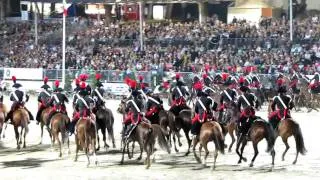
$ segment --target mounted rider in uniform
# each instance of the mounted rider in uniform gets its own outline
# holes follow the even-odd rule
[[[181,78],[180,74],[176,74],[176,86],[173,88],[171,97],[172,99],[172,104],[170,110],[175,116],[178,116],[179,112],[183,109],[188,108],[186,104],[187,95],[188,96],[190,96],[190,94],[186,88],[184,84],[181,80],[180,78]]]
[[[139,92],[137,89],[137,85],[136,81],[132,80],[129,83],[131,90],[131,95],[129,99],[127,100],[126,105],[125,112],[127,112],[126,117],[124,120],[124,130],[123,128],[124,137],[129,137],[131,132],[133,131],[136,126],[140,123],[143,117],[142,109],[143,107],[143,103],[141,98],[139,98],[140,93]]]
[[[13,112],[19,108],[23,107],[28,113],[29,114],[29,118],[30,120],[34,120],[33,116],[29,110],[24,106],[27,101],[28,103],[29,98],[29,94],[28,96],[24,91],[20,89],[22,86],[21,84],[17,83],[16,82],[16,77],[14,76],[12,76],[13,83],[14,83],[12,87],[12,91],[10,95],[10,101],[13,101],[13,103],[10,110],[7,115],[5,119],[5,122],[9,121],[7,120],[12,120]]]
[[[243,94],[239,96],[238,101],[238,108],[241,113],[240,117],[238,121],[238,127],[240,135],[247,135],[250,128],[256,118],[255,113],[255,107],[256,109],[259,105],[259,101],[258,103],[257,98],[253,93],[250,93],[250,89],[246,86],[241,86],[240,89],[242,93]]]
[[[67,97],[63,92],[64,91],[60,86],[59,88],[60,83],[57,79],[54,83],[55,89],[54,89],[50,100],[48,104],[48,105],[53,106],[53,107],[50,112],[48,116],[47,122],[47,126],[49,126],[51,121],[51,118],[58,112],[60,112],[67,115],[68,116],[65,103],[69,103],[69,101]]]
[[[104,104],[105,106],[105,101],[103,97],[104,96],[104,92],[105,92],[103,88],[103,85],[100,80],[101,78],[101,74],[96,74],[95,79],[96,77],[96,87],[92,93],[93,98],[96,103],[95,104],[96,107],[93,110],[94,113],[96,113],[98,107],[105,107]]]
[[[237,91],[235,90],[236,82],[234,81],[232,81],[228,88],[224,90],[220,93],[220,101],[219,114],[218,121],[221,122],[222,122],[223,118],[223,112],[225,108],[228,108],[228,104],[235,101],[238,95]]]
[[[291,118],[290,111],[294,106],[294,104],[291,97],[288,95],[286,95],[286,88],[285,86],[281,86],[278,90],[279,95],[274,97],[271,106],[272,112],[269,116],[269,121],[275,129],[276,129],[281,119],[282,120],[287,118]],[[276,108],[277,106],[277,110]]]
[[[73,90],[73,99],[72,104],[74,108],[76,101],[79,96],[79,94],[78,94],[81,89],[80,86],[80,81],[77,77],[75,80],[75,84],[76,86]]]
[[[78,98],[75,105],[75,110],[79,113],[76,113],[71,122],[69,128],[70,135],[72,135],[74,133],[76,124],[80,118],[84,118],[91,117],[92,120],[95,120],[94,116],[92,116],[91,109],[91,104],[95,103],[93,101],[88,94],[87,89],[88,86],[87,85],[85,82],[81,82],[80,85],[79,97]]]
[[[40,118],[41,114],[45,108],[49,107],[48,101],[49,102],[51,98],[51,88],[48,84],[47,86],[48,78],[49,77],[45,77],[43,81],[44,81],[44,83],[41,87],[41,91],[38,97],[38,111],[36,116],[37,124],[41,123],[40,122]]]
[[[293,94],[298,94],[300,93],[300,89],[298,87],[299,78],[297,73],[295,72],[294,72],[290,79],[291,81],[289,85],[289,86],[292,90]]]
[[[163,102],[158,95],[153,94],[152,90],[148,90],[146,94],[148,97],[146,109],[146,112],[145,117],[150,120],[152,124],[159,124],[159,122],[155,122],[159,120],[159,112],[162,110],[164,110],[163,106]]]
[[[199,135],[201,128],[202,124],[207,121],[210,120],[212,120],[213,116],[212,109],[214,104],[214,100],[206,93],[202,91],[202,87],[203,89],[201,82],[199,82],[194,85],[194,90],[195,88],[197,92],[197,96],[195,106],[195,115],[192,120],[191,123],[192,124],[191,129],[191,133],[195,136]]]
[[[320,84],[319,79],[320,81],[320,76],[318,72],[317,71],[314,75],[314,77],[310,80],[310,84],[309,87],[311,91],[312,94],[316,94],[320,93]]]
[[[83,81],[86,85],[86,89],[87,95],[91,95],[92,91],[92,89],[90,85],[86,83],[86,81],[89,77],[89,75],[85,74],[81,74],[80,73],[79,78],[81,82],[79,83],[83,83]]]

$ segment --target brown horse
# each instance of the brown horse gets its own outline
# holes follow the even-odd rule
[[[96,139],[97,135],[95,122],[90,118],[88,117],[86,118],[82,118],[77,122],[76,127],[75,139],[76,145],[76,153],[75,160],[76,162],[78,158],[78,154],[79,150],[84,150],[87,157],[88,162],[87,166],[91,165],[90,164],[90,160],[89,153],[90,149],[92,150],[94,158],[95,158],[95,164],[97,165],[98,162],[96,156],[96,148],[95,150],[96,143]]]
[[[197,162],[201,163],[201,156],[202,146],[205,150],[205,156],[202,162],[205,167],[206,165],[206,160],[209,154],[209,149],[208,151],[207,144],[212,141],[213,141],[215,145],[214,158],[214,163],[211,169],[214,170],[216,166],[216,160],[218,155],[218,151],[220,151],[220,153],[224,154],[224,136],[222,132],[222,128],[221,128],[220,124],[214,121],[209,121],[204,123],[201,127],[200,133],[198,137],[194,138],[193,143],[193,152]],[[195,151],[196,145],[200,142],[199,150],[200,154],[200,157],[198,157]]]
[[[4,104],[0,103],[0,138],[1,140],[1,136],[3,128],[5,118],[6,114],[6,108]]]
[[[48,117],[51,110],[51,107],[46,107],[48,108],[45,108],[42,112],[40,116],[40,121],[41,135],[41,139],[39,144],[42,144],[43,138],[43,130],[44,126],[47,126]],[[47,127],[47,130],[49,134],[51,140],[52,137],[49,127]]]
[[[272,165],[274,165],[274,159],[275,155],[274,146],[276,137],[271,125],[267,122],[261,119],[258,119],[254,121],[249,130],[249,138],[252,142],[252,143],[254,150],[254,156],[251,161],[250,166],[251,168],[259,152],[258,149],[258,143],[265,138],[267,141],[267,152],[271,152],[272,160]],[[236,151],[239,157],[239,159],[238,163],[240,164],[243,159],[246,163],[247,159],[243,156],[243,152],[246,145],[248,141],[248,138],[242,135],[241,135],[237,143]],[[239,152],[239,148],[242,143],[241,152]]]
[[[59,157],[62,157],[62,146],[63,143],[64,145],[65,140],[67,141],[68,151],[69,155],[70,153],[69,142],[69,138],[67,132],[66,124],[70,121],[67,115],[59,112],[60,113],[56,113],[51,119],[51,126],[52,142],[52,147],[53,149],[56,140],[58,141],[59,147]],[[59,132],[61,135],[61,140],[59,138]],[[61,145],[61,143],[62,140],[62,143]]]
[[[22,144],[22,137],[23,139],[23,148],[26,148],[26,136],[29,130],[28,125],[29,120],[29,116],[28,112],[23,108],[25,107],[19,107],[18,109],[13,112],[13,114],[12,123],[14,127],[15,135],[17,143],[17,149],[20,149],[20,144]],[[18,128],[21,127],[20,132],[20,134]]]
[[[143,150],[145,150],[147,154],[146,160],[145,161],[146,165],[146,169],[148,169],[149,168],[151,164],[150,157],[152,154],[154,150],[154,143],[155,145],[154,138],[152,135],[153,129],[151,124],[146,123],[143,121],[139,124],[138,124],[127,139],[125,139],[123,143],[124,145],[122,149],[122,158],[120,164],[123,164],[124,160],[124,156],[126,148],[132,140],[132,142],[138,142],[140,147],[140,155],[138,158],[139,161],[142,157]]]
[[[288,119],[281,120],[276,131],[276,135],[281,137],[286,147],[286,148],[282,155],[282,160],[283,162],[285,158],[285,154],[286,154],[290,147],[287,141],[289,137],[293,136],[296,142],[296,156],[294,162],[293,160],[293,164],[296,164],[299,153],[301,153],[303,156],[306,152],[306,149],[304,143],[304,139],[302,135],[301,129],[298,123],[292,119],[290,118],[286,118]]]

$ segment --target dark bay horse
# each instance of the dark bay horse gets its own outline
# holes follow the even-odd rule
[[[249,166],[252,167],[255,160],[259,152],[258,149],[258,143],[265,138],[267,141],[267,152],[271,152],[272,160],[272,165],[274,165],[274,161],[275,155],[274,146],[276,137],[271,125],[267,122],[261,119],[258,119],[254,121],[249,130],[249,138],[252,142],[252,143],[254,150],[254,155]],[[237,143],[236,151],[239,157],[239,159],[238,163],[240,164],[243,159],[246,163],[247,159],[243,156],[243,152],[246,145],[248,141],[248,138],[244,136],[240,136],[240,137]],[[239,153],[239,148],[241,144],[241,150]]]
[[[51,118],[51,126],[52,142],[51,146],[52,146],[53,149],[56,140],[58,141],[59,147],[59,157],[62,157],[62,143],[63,145],[66,140],[67,142],[68,152],[70,155],[69,138],[67,131],[66,124],[70,122],[70,121],[69,117],[65,114],[58,112]],[[59,136],[59,132],[61,135],[61,141],[59,137]]]
[[[42,112],[40,116],[40,121],[41,135],[41,139],[39,144],[42,144],[43,138],[43,130],[44,126],[47,126],[48,117],[51,110],[51,107],[46,107]],[[47,130],[49,134],[50,138],[52,138],[51,132],[49,127],[47,127]]]
[[[97,137],[96,126],[94,120],[93,121],[91,117],[84,117],[86,118],[82,118],[77,122],[76,127],[75,139],[76,147],[76,153],[75,160],[76,162],[78,158],[78,154],[79,150],[84,150],[87,157],[88,162],[87,165],[88,167],[90,164],[90,158],[89,154],[90,148],[92,152],[95,160],[95,163],[97,166],[98,162],[96,155],[96,148],[95,150],[96,144],[96,135]]]
[[[104,106],[98,106],[95,115],[96,115],[97,131],[98,133],[100,129],[103,136],[104,147],[107,148],[110,146],[106,143],[106,129],[107,129],[109,137],[112,141],[113,147],[114,148],[116,147],[115,142],[113,127],[114,121],[114,117],[112,111]],[[97,151],[99,151],[100,147],[100,139],[98,134],[97,138],[98,142],[96,143],[98,144]]]
[[[289,137],[293,136],[295,140],[296,144],[296,156],[294,162],[293,160],[293,164],[296,164],[299,153],[301,153],[303,156],[306,152],[306,149],[304,143],[304,139],[302,135],[301,129],[298,123],[292,119],[290,118],[286,118],[288,119],[281,120],[277,128],[276,129],[276,135],[281,137],[286,147],[286,148],[282,155],[282,159],[283,161],[285,160],[285,156],[290,147],[287,140],[288,140]]]
[[[205,156],[202,163],[205,167],[206,165],[206,160],[209,154],[209,151],[207,145],[209,142],[213,141],[215,145],[214,158],[214,163],[211,169],[214,170],[216,166],[216,160],[218,155],[218,151],[223,154],[224,154],[224,136],[222,132],[222,128],[221,128],[220,124],[214,121],[209,121],[204,123],[201,127],[200,133],[198,137],[193,140],[193,152],[197,162],[201,163],[201,156],[202,146],[205,150]],[[200,142],[199,150],[200,154],[200,157],[198,157],[195,151],[196,145]]]

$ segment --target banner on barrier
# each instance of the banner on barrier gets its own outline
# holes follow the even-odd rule
[[[106,93],[110,93],[112,95],[121,96],[125,96],[129,95],[130,91],[129,93],[129,86],[127,84],[123,83],[103,83],[104,87],[104,88],[106,91]]]
[[[43,69],[41,68],[4,68],[3,79],[8,80],[12,78],[12,76],[16,76],[17,80],[42,80],[43,78]]]

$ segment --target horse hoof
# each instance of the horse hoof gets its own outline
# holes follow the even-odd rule
[[[100,149],[101,148],[96,148],[96,151],[99,151]]]
[[[113,144],[113,148],[116,148],[116,146],[117,145]]]
[[[23,148],[26,148],[26,145],[24,145]]]
[[[240,161],[239,159],[238,164],[241,164],[241,160]]]
[[[122,161],[120,161],[120,165],[123,165],[125,163]]]
[[[143,158],[141,157],[139,157],[135,160],[139,161]]]
[[[180,148],[182,145],[182,143],[179,143]]]
[[[186,156],[188,156],[190,152],[186,152],[185,155]]]
[[[253,163],[250,163],[249,167],[253,167]]]
[[[98,165],[98,161],[95,161],[95,165],[97,166]]]
[[[295,165],[297,161],[296,160],[292,163]]]
[[[90,165],[90,164],[89,162],[87,165],[87,169]]]
[[[59,156],[60,159],[62,157],[62,153],[60,153]]]
[[[178,153],[180,151],[177,149],[175,149],[175,152]]]
[[[20,146],[18,146],[17,149],[20,150]]]
[[[231,153],[232,151],[233,150],[229,149],[228,152]]]
[[[247,160],[244,156],[243,158],[243,161],[246,162],[247,162]]]
[[[224,146],[224,148],[227,148],[228,147],[226,143]]]
[[[284,157],[283,159],[282,157],[282,161],[285,161]]]
[[[211,167],[211,171],[213,171],[217,168],[214,166],[213,166]]]

